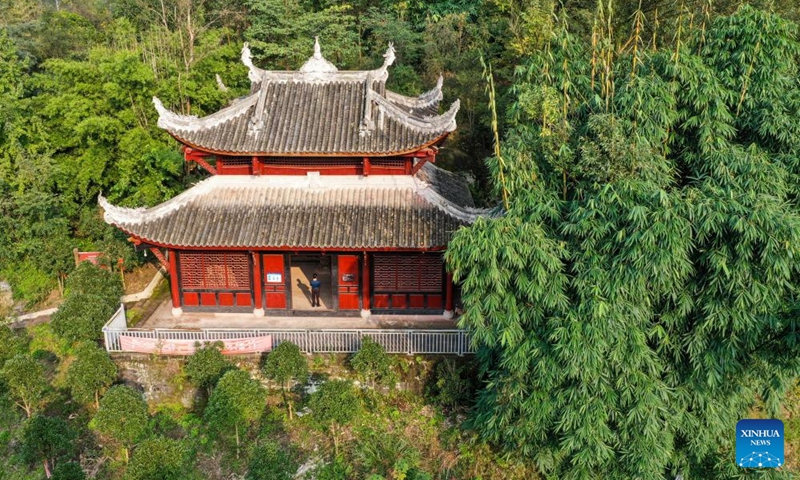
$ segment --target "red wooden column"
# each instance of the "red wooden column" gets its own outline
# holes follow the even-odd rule
[[[254,305],[254,315],[259,318],[264,316],[264,312],[262,300],[263,298],[263,289],[261,261],[260,254],[256,251],[251,253],[253,259]]]
[[[168,250],[169,271],[170,279],[172,302],[172,312],[173,316],[178,317],[182,314],[181,301],[180,296],[177,263],[177,255],[175,250]]]
[[[370,157],[364,157],[363,160],[363,166],[362,173],[363,171],[363,176],[369,176],[371,167]],[[366,259],[366,254],[365,257]]]
[[[453,285],[453,278],[452,273],[448,272],[446,276],[445,297],[445,310],[443,314],[445,318],[452,318],[454,313]]]
[[[361,316],[364,318],[368,318],[371,314],[370,295],[371,297],[370,286],[371,280],[370,276],[369,257],[367,252],[364,252],[362,266],[362,307]]]

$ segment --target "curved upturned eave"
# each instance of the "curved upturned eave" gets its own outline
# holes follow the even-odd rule
[[[165,129],[165,131],[179,142],[195,150],[215,155],[246,156],[275,157],[307,157],[311,156],[316,157],[367,157],[374,158],[399,156],[416,152],[438,144],[444,141],[452,132],[445,132],[438,137],[426,143],[406,149],[387,152],[316,152],[312,151],[302,152],[280,152],[258,151],[229,151],[211,148],[195,144],[184,139],[174,132]]]

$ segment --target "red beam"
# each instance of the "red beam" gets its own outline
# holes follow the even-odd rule
[[[167,270],[170,268],[169,263],[161,251],[157,248],[152,247],[154,248],[148,248],[159,261],[162,266]]]
[[[177,253],[173,250],[169,250],[169,268],[171,291],[173,309],[180,309],[181,305],[180,299],[178,275],[177,264]]]
[[[452,273],[447,273],[446,280],[446,291],[445,306],[445,310],[451,312],[453,311],[454,304],[453,293],[453,278]]]
[[[199,165],[207,171],[213,175],[215,175],[218,173],[216,169],[207,162],[205,158],[209,156],[207,153],[195,150],[187,147],[188,148],[184,148],[184,153],[185,161],[189,162],[193,161]]]
[[[366,248],[330,248],[308,247],[282,246],[241,246],[237,247],[221,246],[201,246],[179,245],[163,243],[150,240],[135,236],[132,232],[126,231],[118,226],[116,226],[131,236],[129,240],[135,242],[143,242],[165,248],[183,250],[192,250],[239,251],[284,252],[317,252],[321,253],[354,252],[396,252],[400,253],[409,252],[437,252],[446,250],[446,246],[440,246],[424,248],[402,248],[392,247]]]
[[[258,310],[263,308],[262,300],[263,294],[261,264],[260,254],[252,251],[253,263],[253,267],[254,303],[254,308]]]
[[[364,252],[363,256],[362,275],[362,309],[367,311],[371,309],[370,300],[370,284],[371,280],[370,278],[369,257],[367,252]]]

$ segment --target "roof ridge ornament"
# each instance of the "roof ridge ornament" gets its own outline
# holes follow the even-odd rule
[[[318,36],[315,36],[314,53],[305,63],[300,69],[299,71],[303,73],[333,73],[338,72],[338,68],[323,57],[319,43]]]
[[[262,77],[262,72],[253,64],[252,60],[252,56],[251,52],[249,48],[249,43],[245,42],[242,49],[241,56],[241,60],[244,65],[248,67],[248,77],[251,82],[257,82],[261,81]]]

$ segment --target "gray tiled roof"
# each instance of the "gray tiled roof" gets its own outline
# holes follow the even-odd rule
[[[187,145],[215,153],[242,155],[367,155],[376,156],[406,153],[438,143],[456,128],[455,116],[459,107],[458,100],[442,115],[438,114],[441,97],[441,78],[435,88],[417,97],[409,97],[386,91],[385,84],[388,77],[388,68],[394,60],[394,51],[390,46],[384,65],[375,70],[340,72],[322,57],[317,44],[314,56],[297,72],[281,72],[261,70],[252,64],[247,46],[243,49],[243,61],[250,69],[251,93],[218,112],[202,118],[180,115],[167,110],[158,99],[153,99],[159,114],[159,126]]]
[[[275,248],[285,247],[331,249],[426,249],[446,246],[454,231],[487,212],[451,203],[432,186],[412,176],[306,176],[217,176],[207,179],[173,199],[151,209],[130,209],[113,206],[101,197],[100,202],[107,222],[148,243],[166,246],[189,248]]]

